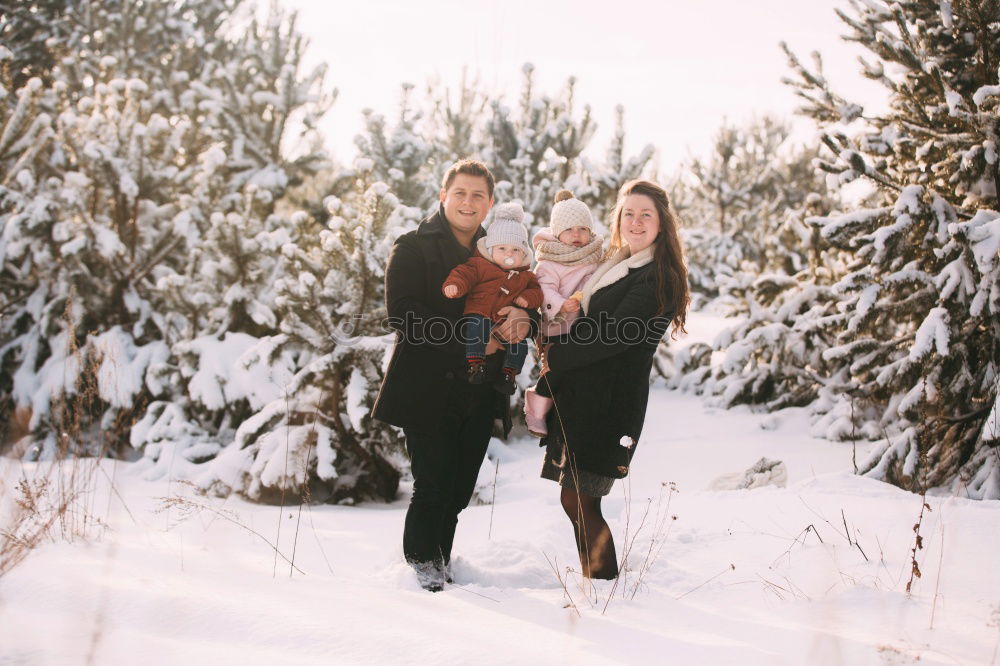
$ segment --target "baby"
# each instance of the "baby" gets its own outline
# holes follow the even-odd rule
[[[527,231],[523,223],[524,212],[517,202],[497,205],[485,237],[479,239],[475,255],[451,271],[441,289],[446,298],[456,298],[466,295],[464,332],[469,383],[481,384],[486,380],[485,363],[485,349],[494,324],[502,318],[498,313],[500,309],[511,305],[534,310],[542,305],[543,294],[535,275],[528,269],[532,260]],[[527,341],[523,341],[513,344],[505,343],[506,355],[502,373],[495,386],[501,392],[511,396],[515,390],[515,378],[522,369],[527,353]]]
[[[587,205],[573,196],[568,190],[561,190],[556,196],[548,229],[542,229],[533,237],[533,244],[537,252],[538,262],[535,271],[544,295],[543,314],[543,336],[556,337],[568,333],[572,321],[580,314],[581,287],[597,268],[602,258],[603,239],[592,232],[593,218]],[[528,389],[525,394],[525,418],[530,433],[543,438],[547,434],[546,417],[552,403],[547,381],[543,380],[535,387]]]

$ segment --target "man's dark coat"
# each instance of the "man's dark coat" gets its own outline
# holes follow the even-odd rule
[[[442,210],[438,212],[420,223],[417,229],[398,237],[390,253],[385,276],[387,309],[390,327],[396,331],[396,343],[373,409],[374,418],[401,427],[429,433],[437,432],[444,414],[448,384],[457,381],[466,382],[465,347],[459,329],[464,307],[464,298],[448,299],[442,294],[442,286],[450,271],[471,257],[473,252],[456,241]],[[496,418],[503,419],[505,437],[510,429],[509,401],[507,396],[495,391],[490,384],[498,373],[503,360],[503,352],[486,357],[490,382],[479,386],[467,385],[469,392],[484,392],[484,399],[496,399]],[[486,232],[480,227],[473,240],[473,246]],[[532,313],[533,328],[537,327],[538,313]]]

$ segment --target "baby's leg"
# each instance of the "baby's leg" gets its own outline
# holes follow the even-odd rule
[[[516,390],[515,378],[522,368],[527,354],[527,341],[522,341],[515,344],[508,343],[504,345],[506,353],[502,370],[494,385],[497,390],[506,395],[513,395]]]
[[[515,376],[520,373],[526,359],[528,347],[527,341],[523,340],[517,343],[508,343],[505,345],[506,353],[504,365],[505,370],[509,369],[514,371]]]
[[[485,351],[492,327],[489,319],[480,315],[468,315],[465,320],[463,329],[466,347],[466,358],[468,366],[468,378],[471,383],[480,384],[485,381]]]

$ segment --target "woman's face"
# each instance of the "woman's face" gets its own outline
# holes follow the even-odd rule
[[[619,230],[621,238],[628,246],[632,255],[648,248],[654,241],[660,230],[660,219],[653,200],[649,196],[642,194],[631,194],[626,197],[623,204],[619,221]]]

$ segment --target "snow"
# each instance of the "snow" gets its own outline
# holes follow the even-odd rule
[[[984,424],[981,434],[981,439],[985,441],[995,441],[1000,440],[1000,392],[997,397]]]
[[[992,85],[986,85],[977,89],[973,96],[973,100],[977,107],[981,107],[986,100],[993,97],[1000,96],[1000,86]]]
[[[943,307],[935,307],[930,310],[918,329],[913,343],[909,352],[909,359],[915,362],[920,360],[934,348],[940,356],[948,355],[950,333],[948,328],[950,319],[947,309]]]
[[[99,353],[100,364],[97,370],[98,391],[101,399],[116,407],[129,407],[133,402],[135,397],[143,388],[146,371],[151,363],[164,363],[170,356],[167,347],[162,341],[156,341],[140,347],[136,346],[132,337],[123,332],[120,326],[115,326],[106,332],[93,337],[91,341],[92,347]]]
[[[964,100],[960,94],[952,90],[945,90],[945,96],[946,102],[948,106],[950,114],[954,116],[957,115],[964,110]]]
[[[410,484],[388,505],[275,507],[196,495],[188,484],[142,480],[138,464],[107,461],[87,479],[93,489],[85,504],[107,528],[88,539],[49,539],[5,577],[0,612],[5,662],[39,664],[75,663],[89,653],[100,664],[217,664],[660,663],[697,664],[878,664],[920,660],[921,664],[988,664],[997,639],[993,619],[998,600],[987,580],[1000,542],[1000,532],[981,528],[997,521],[997,502],[931,497],[921,525],[924,547],[917,555],[923,575],[905,595],[920,497],[850,473],[852,445],[808,438],[803,409],[762,416],[745,409],[706,410],[698,398],[655,387],[630,480],[618,483],[603,505],[621,556],[629,546],[630,573],[618,582],[584,583],[577,574],[571,531],[559,505],[556,486],[537,477],[541,454],[534,440],[495,441],[483,466],[481,496],[496,503],[470,506],[459,519],[453,584],[436,596],[422,591],[401,556],[400,538]],[[741,473],[762,457],[785,462],[788,486],[726,491],[705,490],[722,473]],[[4,460],[6,477],[44,474],[47,467]],[[277,448],[306,434],[274,432]],[[277,544],[281,557],[264,540]]]
[[[368,414],[368,409],[364,403],[368,390],[368,386],[363,374],[358,368],[354,368],[346,389],[346,407],[349,420],[354,430],[358,432],[362,432],[362,426],[363,418]]]
[[[259,340],[246,334],[229,332],[220,340],[211,335],[198,338],[186,344],[198,358],[197,369],[191,377],[188,390],[192,398],[212,410],[220,409],[225,405],[241,399],[247,399],[253,409],[257,409],[284,396],[285,387],[292,377],[289,360],[279,363],[269,364],[261,360],[255,348]]]
[[[953,19],[952,7],[950,0],[939,0],[939,4],[942,17],[942,23],[945,28],[952,29],[954,24]]]
[[[202,495],[168,473],[190,463],[191,447],[178,456],[171,428],[191,425],[169,405],[158,420],[136,426],[162,448],[158,463],[81,460],[58,468],[0,458],[0,482],[9,489],[21,475],[36,479],[73,471],[87,487],[79,506],[95,518],[86,538],[64,539],[58,529],[3,579],[0,619],[5,635],[0,662],[42,664],[76,663],[83,654],[100,664],[218,664],[641,663],[756,664],[989,663],[995,647],[998,599],[988,580],[1000,541],[995,525],[1000,503],[933,496],[920,526],[924,547],[916,555],[923,574],[905,594],[921,497],[852,473],[853,465],[879,448],[808,437],[810,415],[804,407],[760,415],[747,408],[715,410],[698,397],[655,385],[630,475],[602,503],[627,572],[619,581],[588,584],[576,573],[575,550],[555,485],[537,477],[542,455],[534,439],[492,440],[473,504],[460,517],[453,570],[455,583],[436,596],[420,590],[402,556],[400,538],[412,481],[404,481],[395,502],[352,506],[268,506]],[[333,478],[333,433],[323,425],[281,425],[258,439],[255,464],[239,440],[211,465],[218,480],[227,454],[234,470],[256,465],[260,483],[303,477],[312,438],[319,478]],[[267,352],[235,337],[205,345],[201,351],[227,369]],[[745,480],[762,458],[780,463],[769,486],[719,491],[723,479]],[[691,317],[685,343],[712,339],[733,320],[700,314]],[[246,396],[257,378],[244,375],[231,390]],[[15,509],[7,492],[0,521]],[[288,406],[278,398],[272,412],[282,414]],[[254,421],[268,421],[266,408]]]

